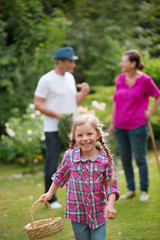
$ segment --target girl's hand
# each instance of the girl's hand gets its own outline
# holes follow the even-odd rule
[[[52,197],[52,195],[48,192],[40,196],[39,200],[42,204],[46,205],[44,204],[48,204],[47,203]]]
[[[105,212],[105,217],[106,217],[110,219],[111,219],[111,220],[116,218],[117,211],[115,209],[113,205],[107,205]]]

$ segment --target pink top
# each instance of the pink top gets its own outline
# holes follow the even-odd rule
[[[123,73],[118,76],[116,83],[116,91],[113,98],[115,102],[116,108],[115,113],[114,126],[115,126],[121,129],[132,129],[145,125],[147,122],[145,118],[145,112],[148,108],[149,100],[149,96],[156,97],[160,96],[160,91],[150,76],[144,73],[137,79],[136,80],[135,84],[131,87],[130,87],[125,83],[125,79],[126,73]]]
[[[85,159],[81,157],[80,148],[74,148],[76,149],[66,151],[63,160],[56,173],[52,176],[52,180],[60,187],[63,187],[66,183],[66,200],[65,217],[83,224],[88,224],[90,228],[95,229],[104,224],[106,220],[104,215],[107,198],[111,193],[116,193],[117,199],[119,198],[119,192],[117,184],[117,177],[115,171],[115,181],[113,185],[108,188],[105,183],[111,174],[111,170],[109,166],[109,161],[107,156],[103,149],[100,149],[98,156],[92,159]]]

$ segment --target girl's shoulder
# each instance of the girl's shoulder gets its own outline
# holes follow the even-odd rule
[[[103,164],[108,164],[109,163],[109,159],[106,152],[105,152],[103,148],[100,147],[100,151],[98,155],[98,159],[97,160],[101,162]]]
[[[80,158],[80,149],[81,148],[77,147],[73,149],[68,149],[65,153],[64,155],[66,159],[67,157],[70,161],[74,159],[75,160],[81,159]]]

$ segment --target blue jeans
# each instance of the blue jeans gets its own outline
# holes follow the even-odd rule
[[[114,132],[116,136],[119,151],[120,157],[121,157],[127,183],[127,188],[132,191],[136,189],[136,187],[134,177],[134,172],[132,162],[132,157],[134,157],[136,161],[136,163],[139,169],[140,183],[140,190],[143,191],[148,191],[149,181],[148,172],[148,168],[146,156],[147,147],[148,133],[148,129],[147,125],[144,125],[140,127],[135,129],[127,130],[120,129],[116,127],[114,128]]]
[[[45,178],[45,191],[46,193],[49,189],[52,182],[51,177],[56,171],[57,169],[60,156],[61,151],[63,146],[60,139],[58,135],[58,132],[45,132],[45,159],[45,168],[44,172]],[[57,201],[57,198],[55,194],[49,202],[53,202]]]
[[[98,228],[93,230],[94,229],[89,228],[88,224],[84,224],[73,221],[71,221],[73,230],[74,232],[75,240],[105,240],[106,234],[106,223]]]

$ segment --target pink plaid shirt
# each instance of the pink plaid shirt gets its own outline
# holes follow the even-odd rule
[[[56,173],[52,176],[52,180],[60,187],[63,187],[66,183],[66,198],[65,217],[77,222],[81,223],[88,224],[90,228],[95,229],[104,224],[106,220],[104,213],[108,195],[112,193],[116,193],[116,199],[120,198],[119,197],[119,192],[117,184],[117,174],[114,183],[111,187],[106,187],[105,181],[109,179],[111,172],[108,157],[101,147],[100,152],[96,159],[92,160],[82,158],[80,152],[80,148],[74,148],[76,149],[66,151],[63,160]]]

